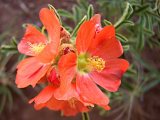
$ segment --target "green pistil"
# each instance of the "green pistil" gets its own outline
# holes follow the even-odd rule
[[[84,54],[80,54],[78,57],[77,63],[78,67],[78,71],[81,73],[88,73],[89,72],[88,65],[88,60],[87,62],[88,55],[83,53]]]
[[[97,56],[92,56],[92,57],[87,54],[83,54],[85,53],[81,54],[78,56],[77,64],[78,66],[78,70],[81,74],[85,74],[90,72],[94,70],[98,72],[100,72],[105,68],[105,64],[106,64],[104,60],[101,58]]]

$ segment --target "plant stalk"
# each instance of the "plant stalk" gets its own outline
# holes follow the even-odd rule
[[[90,120],[90,118],[88,112],[83,112],[82,115],[82,120]]]

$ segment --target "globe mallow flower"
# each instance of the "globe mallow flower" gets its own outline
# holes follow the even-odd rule
[[[72,84],[70,88],[69,87],[66,93],[69,96],[68,99],[64,100],[59,100],[54,97],[54,95],[55,91],[59,88],[60,82],[59,77],[54,67],[49,73],[50,73],[47,78],[47,79],[49,83],[38,95],[29,101],[29,103],[30,103],[34,102],[34,106],[36,110],[42,109],[42,108],[46,107],[50,109],[51,110],[57,111],[61,111],[64,116],[74,116],[80,112],[88,112],[89,110],[88,105],[90,104],[83,102],[78,94],[78,93],[75,88],[75,84]]]
[[[42,33],[32,25],[28,24],[26,30],[26,32],[22,39],[18,45],[18,48],[19,52],[28,56],[32,56],[23,60],[18,64],[17,69],[16,79],[16,83],[19,88],[23,88],[29,86],[27,85],[32,85],[33,87],[40,81],[41,81],[46,74],[47,72],[50,68],[55,62],[55,59],[58,54],[58,52],[60,44],[60,34],[61,26],[59,21],[56,15],[53,10],[46,8],[42,8],[39,13],[40,19],[44,26],[47,31],[48,34],[46,35],[43,33]]]
[[[54,95],[56,99],[67,99],[69,94],[67,93],[68,89],[72,86],[73,82],[75,84],[75,88],[83,101],[93,104],[96,104],[108,109],[109,98],[103,93],[99,87],[99,86],[111,92],[113,92],[117,91],[121,83],[121,78],[124,73],[127,69],[129,65],[129,64],[126,60],[119,58],[123,53],[123,49],[121,43],[116,39],[114,26],[110,25],[111,26],[106,26],[102,29],[100,22],[100,15],[98,14],[94,16],[89,20],[84,22],[80,27],[77,34],[76,39],[76,45],[75,43],[76,48],[75,52],[71,52],[61,57],[58,63],[58,66],[60,78],[60,87],[55,91]]]

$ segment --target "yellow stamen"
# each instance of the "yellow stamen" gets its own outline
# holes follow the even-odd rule
[[[36,54],[38,54],[43,50],[46,45],[43,43],[37,43],[31,44],[33,43],[28,42],[28,44],[30,47],[30,51]]]
[[[87,58],[88,64],[91,68],[92,69],[94,69],[98,71],[98,72],[102,71],[105,67],[105,61],[101,58],[97,56],[92,56],[94,57]]]

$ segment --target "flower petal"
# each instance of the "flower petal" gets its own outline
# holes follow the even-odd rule
[[[30,57],[32,58],[27,58],[21,61],[17,67],[16,83],[19,88],[23,88],[29,86],[27,85],[32,85],[34,87],[38,82],[46,73],[50,66],[50,64],[44,64],[38,61],[35,57]]]
[[[108,59],[120,57],[118,56],[122,55],[123,51],[123,49],[121,43],[117,40],[116,39],[115,34],[115,30],[113,26],[107,26],[103,28],[96,36],[94,43],[92,44],[92,48],[93,48],[91,52],[92,54],[92,55],[101,57],[106,60]]]
[[[79,101],[75,100],[75,101],[76,102],[72,103],[66,101],[62,109],[62,111],[65,117],[66,116],[74,116],[80,112],[87,112],[90,110]]]
[[[99,106],[108,111],[109,110],[111,110],[111,107],[107,105],[103,105],[105,106]]]
[[[54,96],[46,103],[46,107],[50,109],[51,110],[61,110],[64,105],[64,101],[60,100],[57,100]]]
[[[55,97],[58,99],[68,99],[72,96],[69,95],[73,93],[74,95],[74,89],[72,85],[71,84],[73,83],[71,83],[76,73],[76,54],[71,52],[72,53],[69,53],[65,55],[62,56],[59,61],[58,66],[60,77],[60,85],[59,89],[55,92]],[[70,90],[70,94],[68,93]]]
[[[60,26],[61,26],[59,21],[55,13],[54,14],[54,10],[50,10],[47,8],[43,8],[40,10],[39,17],[40,15],[40,19],[47,30],[49,39],[49,42],[53,42],[54,43],[53,46],[54,50],[56,48],[57,50],[60,43],[59,36],[60,38]]]
[[[55,59],[56,55],[57,57],[58,52],[59,51],[57,51],[53,48],[52,44],[47,44],[47,45],[43,50],[37,57],[36,55],[37,59],[40,59],[38,60],[42,62],[43,63],[47,63],[45,64],[50,63],[55,61]]]
[[[113,92],[117,91],[121,83],[121,78],[123,74],[127,69],[129,65],[129,64],[126,60],[122,59],[112,59],[114,60],[110,60],[106,61],[106,68],[101,72],[95,72],[97,71],[90,73],[90,76],[93,80],[95,82],[99,85],[106,89],[107,90]]]
[[[91,43],[92,41],[93,43],[93,38],[95,37],[96,29],[96,23],[93,21],[87,21],[83,23],[80,27],[77,34],[76,43],[76,47],[78,52],[81,53],[82,51],[82,53],[87,51]]]
[[[34,104],[34,108],[37,110],[39,110],[45,107],[46,106],[43,102],[43,104]]]
[[[28,23],[25,34],[22,39],[18,45],[18,51],[23,54],[31,56],[36,56],[37,54],[31,50],[31,45],[29,44],[46,44],[47,38],[38,30],[33,26],[29,24]]]
[[[35,104],[36,104],[39,105],[37,104],[42,104],[46,103],[51,99],[56,88],[52,86],[48,86],[46,87],[34,98],[29,101],[29,103],[35,102]]]
[[[80,94],[80,95],[84,100],[94,104],[102,105],[106,105],[110,102],[109,101],[108,97],[103,94],[101,90],[97,87],[93,80],[87,75],[77,75],[76,81],[77,87],[77,89]]]
[[[46,8],[42,8],[39,15],[40,15],[40,18],[43,24],[47,30],[49,39],[48,44],[40,54],[38,57],[41,61],[46,63],[51,61],[54,60],[54,59],[58,53],[58,51],[60,44],[60,26],[61,26],[58,19],[55,14],[53,10],[50,10]]]
[[[101,24],[101,15],[100,14],[96,14],[91,18],[91,22],[92,21],[98,25],[100,26]]]
[[[54,93],[56,99],[61,100],[68,100],[72,98],[75,98],[80,99],[78,93],[74,84],[70,84],[69,86],[68,84],[68,90],[67,88],[65,92],[64,90],[64,94],[61,88],[60,88],[55,91],[55,95]]]

